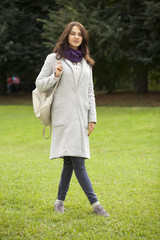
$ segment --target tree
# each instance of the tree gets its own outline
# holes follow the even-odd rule
[[[66,1],[60,2],[62,1],[56,1],[60,8],[56,11],[50,10],[48,15],[48,19],[39,19],[39,21],[43,23],[43,29],[42,38],[43,36],[45,46],[49,49],[53,48],[56,43],[58,38],[67,24],[71,21],[78,21],[82,23],[87,29],[89,33],[90,37],[90,47],[92,55],[96,61],[96,65],[94,69],[94,74],[96,81],[95,83],[96,87],[101,89],[104,87],[106,87],[108,91],[112,91],[115,87],[116,81],[118,81],[120,74],[119,76],[120,68],[117,73],[117,57],[113,57],[113,51],[115,54],[116,49],[109,47],[112,53],[106,57],[106,53],[105,46],[101,46],[104,36],[99,42],[100,32],[107,34],[107,40],[113,36],[114,32],[107,23],[100,23],[101,8],[105,5],[105,1],[90,1],[83,1],[77,6],[76,1],[69,1],[71,2]],[[114,1],[109,1],[107,2],[111,3]],[[112,66],[112,71],[110,71]],[[99,25],[101,24],[101,28]],[[112,64],[114,61],[114,65]],[[112,38],[111,42],[112,44]]]
[[[46,46],[50,48],[53,43],[55,43],[64,26],[70,21],[75,20],[82,22],[88,30],[90,35],[90,47],[96,62],[94,74],[96,79],[96,85],[101,88],[105,87],[111,92],[115,87],[117,82],[125,75],[127,82],[128,75],[133,73],[133,80],[138,91],[141,93],[147,92],[148,85],[147,82],[148,71],[152,68],[156,67],[159,63],[160,51],[160,42],[159,38],[160,26],[160,3],[154,0],[150,1],[145,0],[141,1],[137,0],[108,1],[88,0],[82,1],[77,6],[77,1],[73,0],[69,2],[66,0],[62,2],[57,0],[57,4],[59,4],[59,11],[49,11],[49,20],[42,20],[43,24],[43,36]]]
[[[77,4],[77,0],[45,0],[38,1],[24,0],[5,0],[1,2],[0,11],[0,75],[1,89],[3,85],[3,92],[5,92],[6,78],[7,74],[17,73],[24,81],[29,81],[33,83],[37,75],[47,53],[52,51],[56,43],[59,36],[68,22],[73,21],[80,21],[87,28],[90,38],[90,47],[92,55],[96,61],[94,69],[95,83],[96,87],[100,89],[104,88],[111,92],[121,82],[132,78],[136,88],[141,93],[146,92],[148,88],[148,74],[155,69],[160,69],[160,40],[159,36],[160,28],[160,2],[155,0],[145,0],[141,1],[137,0],[99,0],[82,0]]]
[[[42,44],[41,32],[42,30],[42,24],[36,20],[39,17],[45,17],[50,4],[54,10],[56,7],[54,0],[47,0],[47,3],[43,0],[41,2],[37,1],[25,0],[5,0],[1,2],[0,11],[0,78],[1,84],[0,86],[1,94],[6,94],[6,78],[8,74],[12,75],[14,74],[18,75],[25,82],[29,82],[33,85],[37,74],[44,59],[47,54],[47,50]]]
[[[123,8],[119,16],[120,18],[120,25],[124,29],[122,38],[120,42],[120,47],[123,51],[124,57],[130,62],[132,67],[134,70],[134,77],[136,86],[139,93],[143,93],[147,92],[148,88],[148,71],[155,67],[159,65],[160,55],[160,41],[159,37],[160,27],[159,23],[160,19],[160,2],[156,1],[142,1],[134,0],[129,1],[125,0],[115,6],[114,9],[117,13],[117,8]]]

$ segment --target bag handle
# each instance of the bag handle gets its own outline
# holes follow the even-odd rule
[[[53,96],[55,92],[61,78],[62,72],[60,72],[59,78],[56,83],[54,87],[52,92],[52,96]],[[45,134],[46,126],[44,126],[43,131],[43,138],[45,139],[49,139],[51,135],[51,123],[50,125],[49,136],[47,137],[45,137]]]
[[[45,135],[46,126],[44,126],[43,131],[43,138],[45,139],[49,139],[51,135],[51,123],[49,127],[50,127],[49,134],[48,138],[47,136],[46,138]]]
[[[60,74],[56,83],[53,88],[52,95],[53,96],[57,88],[61,78],[62,72],[60,72]]]

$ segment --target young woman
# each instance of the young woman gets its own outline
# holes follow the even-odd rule
[[[39,91],[46,91],[54,86],[57,80],[61,78],[55,93],[51,111],[52,119],[52,129],[53,131],[51,144],[50,159],[59,158],[63,158],[64,162],[60,181],[57,199],[55,202],[55,210],[58,212],[64,212],[64,207],[63,202],[65,199],[69,186],[73,171],[73,169],[79,183],[89,200],[93,208],[94,213],[105,217],[110,215],[105,210],[100,204],[93,189],[85,167],[85,159],[90,158],[89,141],[89,136],[94,129],[96,121],[96,114],[95,99],[93,87],[92,68],[94,61],[90,56],[88,46],[88,39],[87,32],[83,25],[78,22],[72,22],[68,24],[60,37],[58,42],[53,51],[53,53],[48,55],[42,68],[36,80],[36,86]]]

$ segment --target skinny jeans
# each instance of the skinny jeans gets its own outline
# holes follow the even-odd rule
[[[75,157],[68,156],[64,157],[63,169],[62,170],[61,177],[58,190],[58,195],[57,199],[64,201],[69,188],[70,182],[72,176],[73,170],[74,170],[76,177],[80,185],[87,197],[90,203],[92,204],[98,201],[98,200],[95,193],[94,192],[93,188],[87,173],[85,165],[85,161],[84,158],[80,157]]]

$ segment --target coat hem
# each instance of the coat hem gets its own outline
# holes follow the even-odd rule
[[[65,154],[64,156],[58,156],[50,157],[49,159],[51,160],[61,158],[63,159],[65,155],[66,156],[79,157],[83,157],[85,159],[90,159],[89,155],[88,157],[84,156],[80,156],[69,154],[70,155]]]

